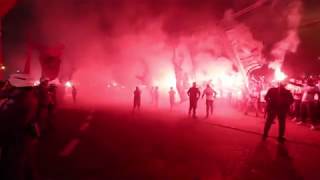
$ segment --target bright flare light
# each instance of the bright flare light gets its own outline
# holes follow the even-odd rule
[[[35,81],[34,84],[34,86],[36,86],[40,85],[40,81]]]
[[[176,80],[174,74],[172,74],[168,73],[168,74],[162,76],[160,79],[153,82],[153,86],[157,86],[162,87],[162,88],[167,90],[168,89],[171,87],[175,87],[176,85]]]
[[[286,79],[287,77],[287,75],[283,72],[282,72],[280,68],[276,68],[275,71],[275,80],[278,81],[282,81]]]
[[[69,81],[68,80],[65,84],[65,87],[70,88],[73,86],[71,82]]]
[[[118,85],[118,83],[114,81],[113,83],[112,81],[112,86],[115,87],[119,86]]]
[[[2,70],[5,70],[7,68],[3,65],[2,64],[0,69]]]

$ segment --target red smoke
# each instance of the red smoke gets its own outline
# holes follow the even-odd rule
[[[288,8],[283,1],[275,1],[271,3],[264,1],[258,2],[249,0],[245,1],[225,0],[207,0],[199,2],[188,0],[165,0],[161,1],[141,0],[137,1],[127,0],[93,0],[89,1],[75,0],[34,0],[31,4],[34,20],[25,30],[32,33],[33,41],[48,45],[50,47],[58,43],[65,44],[64,53],[61,58],[62,64],[59,78],[66,80],[70,79],[79,86],[79,94],[93,94],[93,91],[99,91],[102,98],[109,84],[116,83],[121,87],[125,87],[126,94],[130,95],[130,91],[137,85],[160,86],[160,90],[166,94],[171,85],[184,87],[193,81],[198,81],[199,84],[211,82],[218,88],[239,88],[244,85],[240,72],[235,72],[234,66],[240,61],[248,60],[260,64],[268,61],[267,54],[272,54],[271,50],[277,49],[279,43],[283,39],[290,39],[289,43],[293,43],[290,33],[296,26],[294,21],[296,10],[292,9],[292,13],[285,13]],[[270,37],[265,35],[266,27],[260,27],[262,19],[269,25],[282,30],[273,33],[277,35]],[[236,18],[231,18],[229,22],[224,21],[226,10],[232,8]],[[286,19],[285,21],[292,22],[289,30],[273,19]],[[40,68],[37,63],[33,63],[33,72]],[[33,57],[33,62],[37,61],[38,57],[36,53]],[[174,64],[175,61],[179,61],[181,65]],[[273,12],[284,12],[277,15]],[[265,14],[271,17],[265,19]],[[176,50],[176,57],[172,52]],[[34,74],[39,76],[39,72]]]

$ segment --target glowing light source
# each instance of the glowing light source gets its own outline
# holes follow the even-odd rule
[[[167,73],[169,74],[163,74],[159,79],[154,81],[153,84],[153,86],[158,86],[164,89],[167,89],[171,87],[175,87],[176,81],[174,74],[173,74]]]
[[[34,82],[34,86],[38,86],[40,83],[40,81],[38,80]]]
[[[6,66],[2,65],[1,65],[0,69],[4,71],[6,68]]]
[[[112,86],[115,87],[119,86],[118,85],[118,83],[116,82],[112,82]]]
[[[72,82],[68,81],[65,83],[65,87],[70,88],[73,86]]]
[[[234,80],[232,76],[225,74],[223,75],[221,75],[220,78],[222,82],[223,85],[227,87],[231,87],[234,83]]]
[[[286,79],[287,77],[287,75],[283,72],[282,72],[280,68],[276,68],[275,70],[275,74],[273,75],[276,77],[274,77],[276,81],[282,81]]]

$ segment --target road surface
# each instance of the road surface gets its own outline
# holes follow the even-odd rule
[[[50,180],[136,180],[208,180],[231,179],[247,180],[252,179],[258,180],[271,179],[320,179],[320,132],[310,130],[306,127],[300,127],[288,121],[287,136],[288,142],[279,145],[273,137],[264,142],[260,139],[263,126],[263,119],[244,115],[234,110],[217,108],[215,115],[209,119],[205,119],[200,116],[196,120],[188,118],[184,113],[161,110],[155,111],[143,111],[139,114],[132,115],[128,108],[101,106],[94,107],[65,107],[57,112],[54,131],[39,140],[39,150],[38,157],[40,174]],[[277,124],[275,124],[270,135],[276,138],[277,132]],[[201,115],[205,113],[201,110]]]

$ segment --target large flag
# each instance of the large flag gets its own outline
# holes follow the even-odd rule
[[[262,53],[263,46],[262,43],[254,39],[248,27],[245,26],[241,24],[238,24],[228,31],[227,30],[227,35],[235,54],[239,60],[241,65],[245,71],[246,75],[250,75],[251,72],[262,67],[265,63]]]

